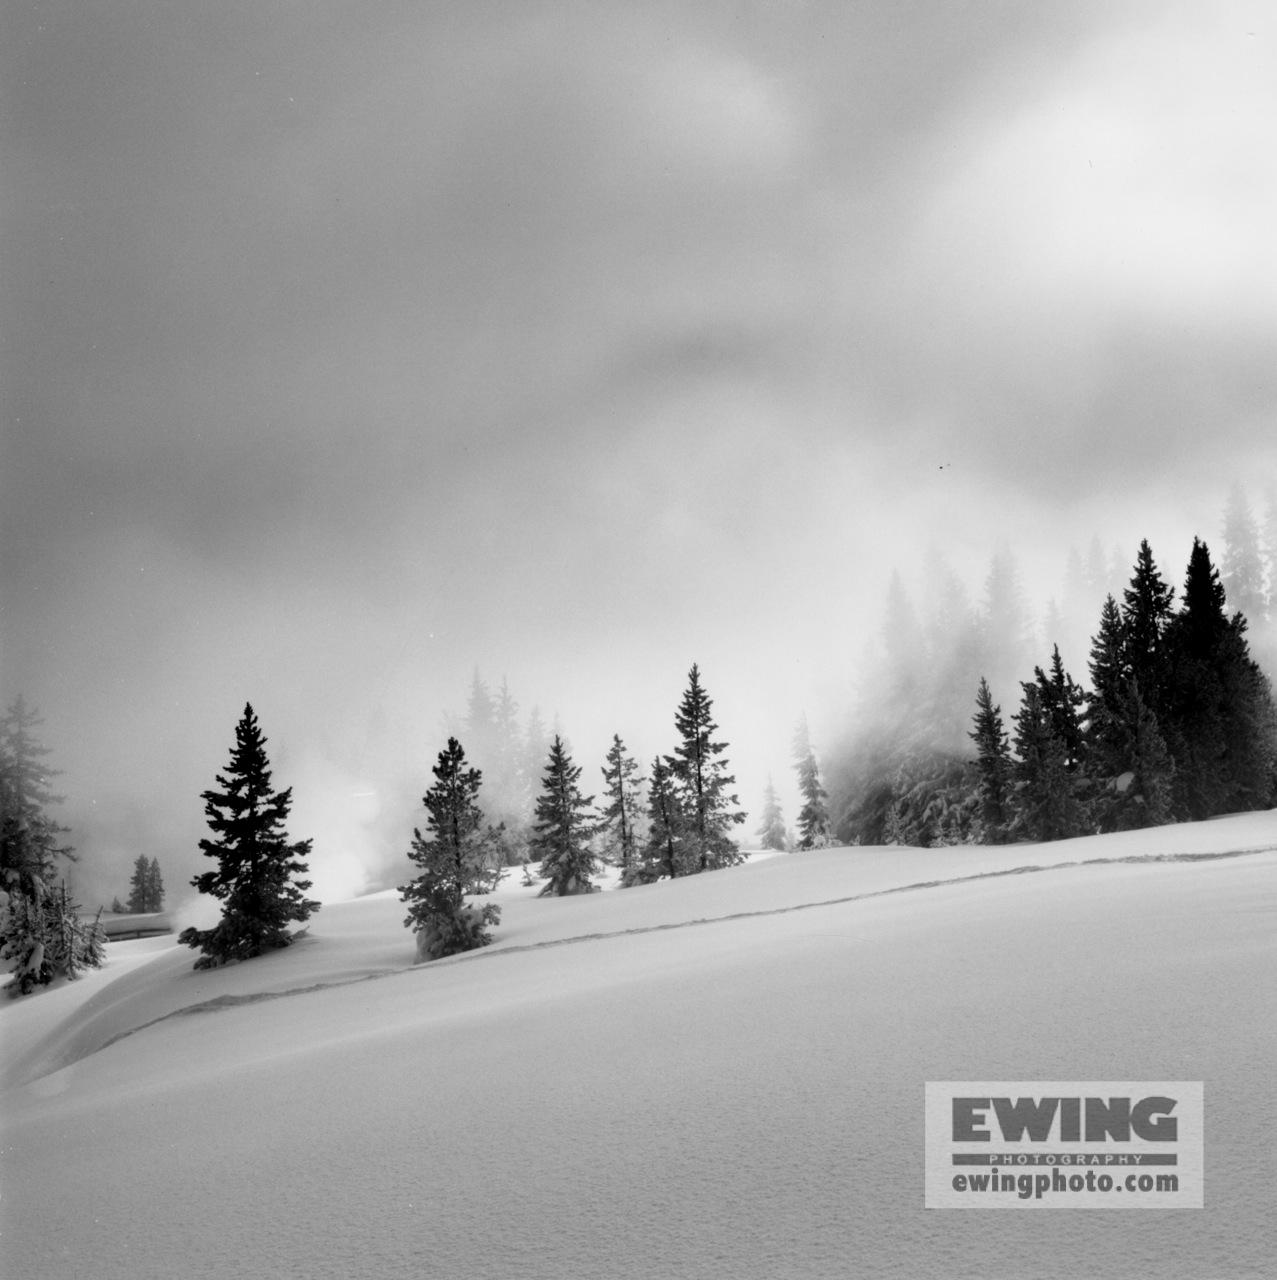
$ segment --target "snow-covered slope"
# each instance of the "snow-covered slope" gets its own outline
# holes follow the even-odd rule
[[[240,966],[196,975],[189,951],[161,938],[112,945],[106,971],[3,1009],[3,1274],[16,1276],[723,1277],[772,1276],[1263,1276],[1277,1253],[1271,1208],[1277,1133],[1268,1087],[1277,1048],[1277,813],[1043,846],[968,850],[843,850],[756,860],[739,869],[641,889],[550,902],[508,885],[496,944],[478,953],[417,968],[394,893],[325,907],[293,948]],[[1176,1213],[952,1213],[922,1209],[922,1093],[925,1080],[988,1079],[1204,1079],[1207,1104],[1207,1208]],[[1206,860],[1166,861],[1165,857],[1265,850]]]

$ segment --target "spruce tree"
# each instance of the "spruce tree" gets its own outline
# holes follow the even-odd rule
[[[597,831],[597,824],[591,811],[593,797],[583,797],[578,785],[582,769],[573,763],[560,736],[556,733],[551,746],[549,760],[544,773],[541,793],[537,799],[531,847],[541,858],[540,875],[548,881],[538,896],[564,896],[595,891],[590,878],[598,870],[598,859],[588,844]]]
[[[977,693],[977,711],[974,717],[975,728],[968,734],[976,746],[977,801],[980,824],[984,843],[1001,844],[1008,839],[1012,816],[1012,764],[1009,745],[1001,716],[1000,707],[995,705],[986,680],[982,677]]]
[[[640,792],[642,782],[637,761],[626,755],[624,744],[618,735],[614,735],[613,743],[607,754],[605,764],[602,768],[607,803],[602,811],[600,832],[605,838],[606,846],[621,869],[623,881],[629,876],[639,857],[638,825],[641,813]]]
[[[711,740],[718,727],[711,718],[712,702],[700,684],[698,667],[694,664],[689,674],[689,683],[674,719],[682,741],[666,761],[675,780],[684,819],[684,830],[693,870],[703,871],[731,866],[743,860],[744,855],[728,835],[730,826],[745,822],[745,812],[736,808],[739,798],[726,790],[735,783],[735,778],[727,773],[727,760],[721,756],[728,744]]]
[[[221,789],[202,792],[208,824],[215,837],[198,842],[204,856],[218,860],[218,868],[195,877],[191,885],[223,902],[221,921],[211,929],[186,928],[177,941],[203,953],[194,968],[209,969],[232,961],[248,959],[290,944],[289,923],[305,921],[321,904],[303,897],[311,882],[295,878],[308,870],[303,860],[310,852],[312,841],[290,842],[284,827],[292,804],[292,788],[277,793],[272,786],[264,739],[252,707],[248,703],[236,728],[236,741],[226,773],[215,777]]]
[[[827,802],[827,794],[821,783],[818,764],[810,739],[806,717],[802,715],[796,728],[792,745],[792,753],[803,803],[798,816],[798,848],[803,850],[827,847],[830,842],[830,821]]]
[[[1066,767],[1072,772],[1078,771],[1083,762],[1085,748],[1084,743],[1083,722],[1085,697],[1082,690],[1064,669],[1058,645],[1053,648],[1051,671],[1049,676],[1038,666],[1035,671],[1041,702],[1051,720],[1053,730],[1064,750]]]
[[[1232,811],[1268,807],[1274,799],[1277,738],[1269,682],[1250,657],[1246,637],[1247,625],[1243,615],[1226,616],[1224,591],[1206,545],[1195,538],[1184,589],[1183,605],[1167,635],[1173,673],[1167,738],[1175,763],[1175,813],[1178,818],[1200,819]]]
[[[1169,656],[1166,650],[1166,632],[1173,616],[1173,589],[1165,583],[1156,567],[1148,541],[1142,539],[1132,579],[1124,594],[1122,617],[1123,652],[1122,657],[1124,673],[1136,679],[1146,702],[1160,714],[1169,677]]]
[[[786,848],[786,834],[781,809],[771,777],[769,776],[764,795],[764,802],[760,825],[757,830],[763,848],[783,852]]]
[[[427,836],[415,828],[408,858],[422,869],[420,876],[398,890],[410,910],[404,924],[417,934],[417,960],[428,960],[480,947],[492,941],[486,927],[499,922],[500,912],[495,904],[467,905],[466,895],[475,893],[485,874],[486,844],[482,813],[477,800],[482,780],[481,771],[468,765],[464,750],[456,738],[451,736],[432,770],[436,781],[422,799],[427,812]]]

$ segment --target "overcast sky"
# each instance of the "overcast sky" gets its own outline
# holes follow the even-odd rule
[[[1135,545],[1145,535],[1178,583],[1193,532],[1215,539],[1229,483],[1241,480],[1258,506],[1277,470],[1277,22],[1270,4],[771,2],[617,5],[598,3],[31,3],[7,7],[0,46],[3,423],[3,689],[40,707],[80,849],[103,863],[158,855],[174,887],[199,868],[200,793],[224,764],[246,699],[260,714],[280,784],[296,786],[295,836],[313,835],[324,893],[359,887],[354,857],[378,813],[412,813],[442,742],[441,713],[462,708],[473,667],[563,724],[593,790],[608,736],[619,731],[644,759],[673,747],[673,710],[692,661],[699,662],[754,825],[768,770],[789,788],[788,733],[803,710],[820,736],[835,733],[893,566],[910,576],[934,542],[977,592],[998,538],[1018,553],[1040,600],[1057,593],[1069,542]]]

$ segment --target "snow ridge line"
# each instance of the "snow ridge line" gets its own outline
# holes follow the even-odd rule
[[[592,941],[686,928],[751,918],[774,916],[919,890],[988,879],[1090,866],[1143,863],[1212,861],[1277,851],[1277,844],[1221,852],[1144,855],[1133,855],[1048,864],[1033,864],[949,878],[907,884],[822,901],[676,922],[582,935],[504,948],[482,948],[434,961],[416,962],[407,968],[378,970],[356,977],[276,991],[220,996],[181,1008],[113,1036],[84,1058],[150,1027],[176,1017],[220,1011],[224,1009],[346,986],[419,970],[500,957]],[[58,1069],[71,1064],[81,1058],[59,1064]]]

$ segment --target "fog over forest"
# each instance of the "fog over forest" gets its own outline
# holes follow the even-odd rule
[[[788,742],[801,713],[822,753],[851,733],[886,659],[882,636],[895,606],[943,628],[945,598],[980,607],[994,556],[1014,557],[1033,649],[1027,669],[988,673],[1005,708],[1055,641],[1081,681],[1102,587],[1127,579],[1141,538],[1178,589],[1195,534],[1220,558],[1228,495],[1238,483],[1262,525],[1277,479],[1277,28],[1267,5],[815,3],[461,6],[228,4],[196,12],[146,1],[132,6],[31,5],[10,14],[0,55],[1,216],[0,695],[38,707],[79,861],[74,886],[92,906],[124,892],[136,856],[158,858],[173,899],[201,866],[202,792],[224,766],[245,701],[259,713],[278,785],[295,789],[290,831],[313,838],[316,892],[333,899],[394,882],[451,716],[464,717],[474,674],[563,729],[592,792],[614,732],[645,763],[674,747],[673,713],[692,663],[698,663],[754,830],[769,774],[791,823],[797,806]],[[1051,601],[1068,637],[1048,636]]]

